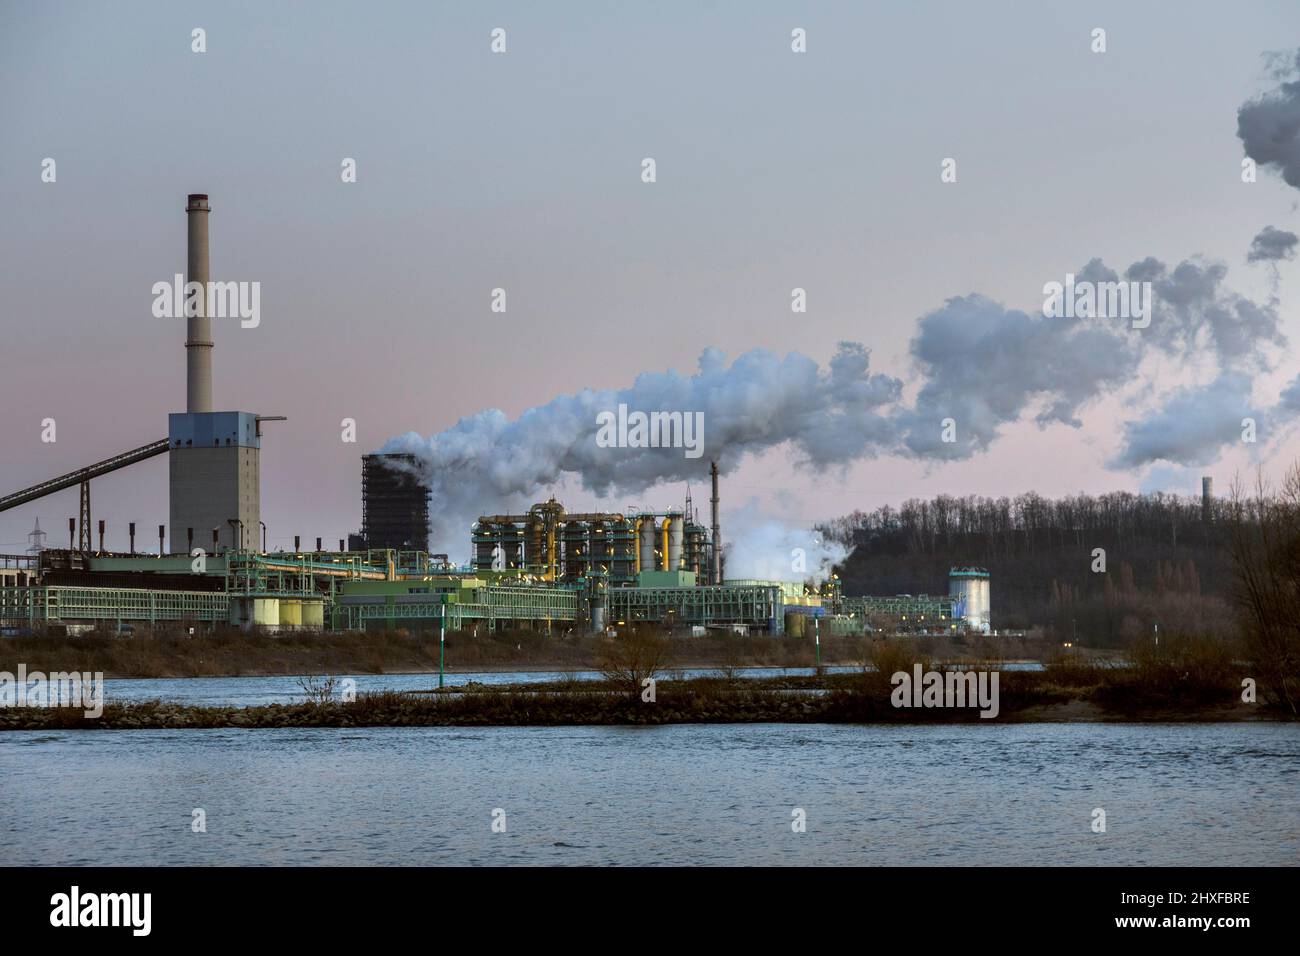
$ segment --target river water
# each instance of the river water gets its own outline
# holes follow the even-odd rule
[[[1300,726],[1268,723],[1204,724],[978,724],[956,726],[682,725],[652,727],[430,728],[16,732],[0,733],[0,864],[823,864],[1294,865],[1300,862]],[[1106,812],[1106,833],[1092,832],[1095,808]],[[806,833],[791,830],[796,807],[806,813]],[[206,833],[192,831],[195,808],[205,811]],[[493,810],[504,811],[505,832],[492,832]]]

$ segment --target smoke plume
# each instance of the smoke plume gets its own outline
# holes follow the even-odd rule
[[[1297,244],[1300,240],[1295,233],[1277,229],[1269,225],[1254,237],[1246,259],[1249,263],[1288,261],[1294,259]]]
[[[1300,50],[1294,54],[1274,55],[1272,76],[1277,82],[1277,86],[1239,108],[1237,133],[1243,144],[1245,153],[1261,167],[1275,169],[1290,186],[1300,188]]]
[[[431,486],[436,531],[451,543],[464,538],[470,521],[504,502],[532,502],[558,482],[574,482],[598,496],[640,492],[664,482],[704,483],[711,459],[727,474],[746,458],[782,446],[797,463],[823,470],[885,455],[940,462],[984,453],[1007,427],[1030,417],[1041,427],[1059,423],[1079,429],[1085,407],[1104,396],[1142,390],[1140,370],[1148,359],[1211,360],[1218,370],[1206,385],[1173,384],[1157,397],[1154,413],[1121,424],[1122,446],[1111,467],[1135,468],[1159,461],[1202,464],[1240,435],[1241,418],[1249,414],[1252,374],[1269,368],[1274,352],[1286,345],[1274,302],[1257,303],[1225,287],[1226,265],[1192,259],[1170,267],[1150,256],[1117,273],[1095,258],[1077,271],[1078,280],[1150,282],[1154,296],[1150,327],[1134,328],[1121,318],[1059,319],[1008,307],[978,294],[955,297],[919,319],[910,347],[915,398],[908,402],[903,379],[871,370],[870,350],[860,343],[841,342],[825,368],[803,354],[750,350],[729,362],[717,349],[705,349],[694,373],[645,372],[624,390],[587,390],[554,398],[510,421],[499,409],[482,411],[431,437],[412,433],[390,440],[381,451],[414,453],[421,477]],[[703,413],[703,454],[692,458],[675,447],[607,447],[598,441],[598,416],[623,406],[644,412]],[[1283,404],[1254,416],[1259,422],[1294,417],[1297,410]],[[761,552],[781,553],[783,542]]]

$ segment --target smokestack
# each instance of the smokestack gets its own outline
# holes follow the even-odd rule
[[[135,554],[135,522],[130,522],[129,525],[130,552],[131,556]]]
[[[346,550],[345,543],[345,539],[339,539],[339,552],[345,552]]]
[[[1213,478],[1205,475],[1202,479],[1202,522],[1207,524],[1212,521],[1213,509]]]
[[[322,541],[321,537],[316,537],[316,553],[322,552]]]
[[[103,553],[104,549],[105,520],[101,518],[98,522],[99,552]]]
[[[718,470],[716,462],[711,462],[711,470],[710,470],[712,489],[711,499],[713,555],[711,583],[716,584],[722,584],[720,527]]]
[[[211,364],[212,358],[211,319],[206,315],[209,275],[209,250],[208,221],[210,208],[207,194],[189,194],[187,205],[188,243],[187,283],[199,283],[202,291],[199,297],[199,315],[187,317],[186,359],[187,377],[187,413],[206,413],[212,411],[212,383]]]
[[[75,550],[75,546],[76,518],[69,518],[69,527],[70,541],[69,550]]]
[[[294,539],[294,552],[299,554],[300,550],[300,536],[295,534]]]
[[[186,555],[192,555],[194,548],[194,529],[190,526],[187,530],[187,548]]]
[[[165,553],[165,525],[160,524],[158,528],[159,536],[159,556],[162,557]]]

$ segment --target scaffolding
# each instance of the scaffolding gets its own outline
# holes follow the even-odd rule
[[[607,593],[609,621],[615,624],[630,624],[638,622],[657,622],[666,626],[683,625],[706,625],[743,626],[776,634],[783,633],[783,592],[778,584],[753,584],[663,588],[637,587],[608,588]]]
[[[416,456],[409,454],[371,454],[362,457],[362,538],[370,549],[422,550],[427,548],[430,528],[428,503],[430,488],[418,478]]]
[[[336,605],[335,626],[353,630],[381,627],[385,629],[435,627],[442,623],[448,630],[459,630],[475,622],[485,622],[491,629],[502,623],[525,623],[550,629],[553,624],[575,622],[579,615],[579,593],[577,589],[489,584],[485,582],[463,587],[453,579],[435,580],[427,582],[406,581],[405,594],[390,588],[381,593],[342,593]]]
[[[886,618],[900,630],[924,630],[938,628],[950,629],[955,624],[961,624],[961,615],[957,600],[947,596],[913,595],[904,594],[888,596],[845,596],[840,599],[840,612],[870,623],[875,618]]]

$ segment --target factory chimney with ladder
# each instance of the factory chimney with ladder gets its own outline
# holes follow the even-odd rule
[[[712,462],[710,471],[712,487],[711,502],[712,547],[713,549],[712,560],[711,583],[717,585],[722,584],[722,567],[720,529],[719,498],[719,485],[718,470],[716,462]]]

